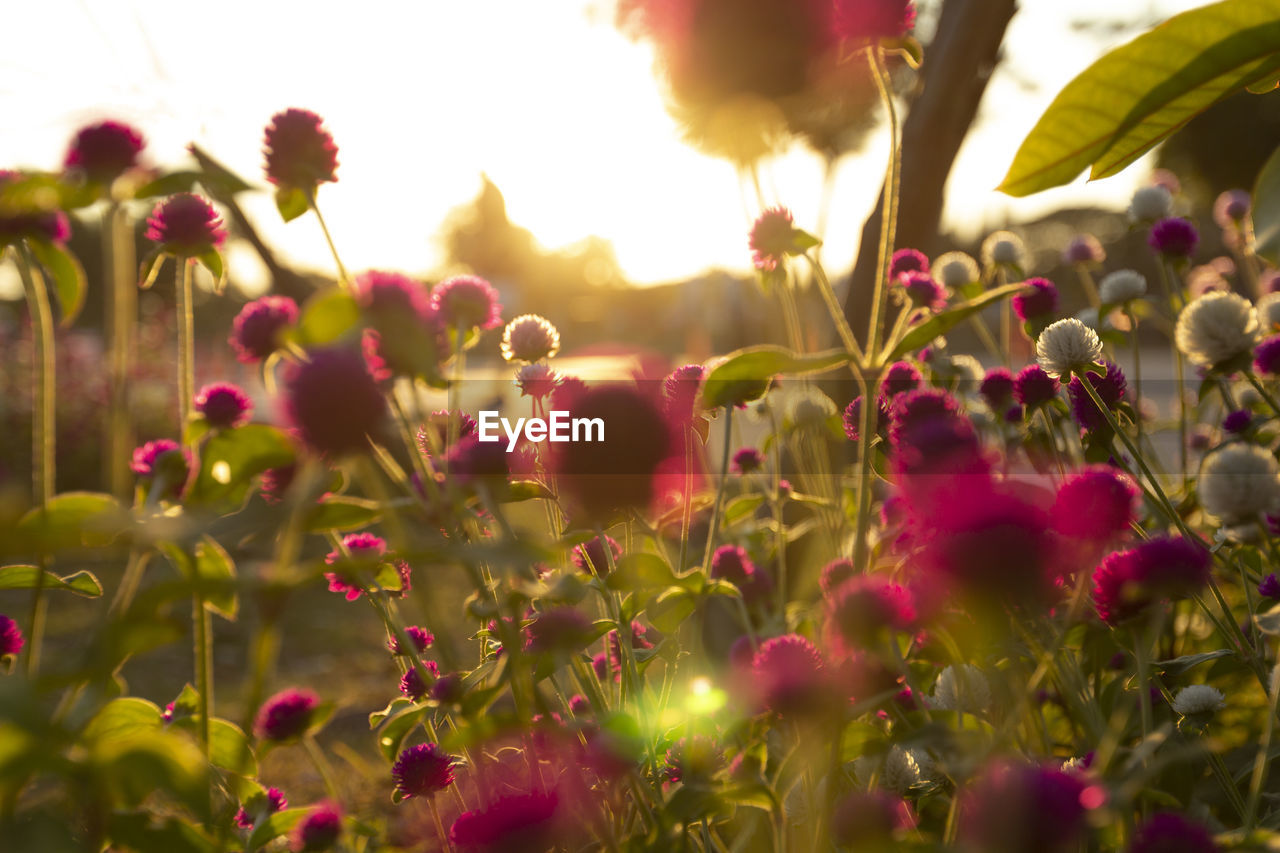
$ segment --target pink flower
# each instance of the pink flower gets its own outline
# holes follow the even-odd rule
[[[77,132],[66,155],[64,166],[69,171],[78,171],[91,181],[105,185],[110,183],[137,164],[137,159],[145,144],[143,137],[134,127],[118,122],[109,120],[84,127]]]
[[[274,115],[265,131],[264,148],[266,174],[270,183],[284,187],[301,189],[313,193],[320,182],[336,182],[337,148],[329,132],[324,128],[322,119],[314,113],[303,109],[291,108]]]
[[[283,331],[297,322],[299,314],[298,307],[292,298],[278,296],[264,296],[245,305],[234,319],[229,343],[236,352],[238,360],[245,363],[251,363],[265,359],[280,347],[280,336]]]
[[[1064,536],[1101,541],[1126,532],[1131,522],[1135,520],[1135,505],[1141,491],[1131,476],[1121,470],[1105,465],[1093,465],[1073,474],[1064,481],[1060,487],[1051,513],[1055,529]]]
[[[451,841],[470,853],[507,853],[511,851],[539,851],[551,846],[555,838],[555,823],[559,808],[559,796],[553,791],[532,790],[527,792],[505,795],[490,801],[487,805],[461,814],[454,822],[450,830]]]
[[[288,688],[272,696],[264,702],[255,718],[254,733],[259,739],[278,742],[294,739],[304,734],[311,724],[314,712],[319,703],[319,698],[313,691],[295,688]]]
[[[912,0],[835,0],[834,31],[840,39],[857,43],[901,37],[910,31],[915,21],[916,12]]]
[[[237,386],[230,383],[214,383],[205,386],[199,391],[194,399],[194,407],[211,426],[218,428],[230,428],[242,425],[248,421],[253,409],[252,400]]]
[[[447,788],[454,780],[453,768],[454,758],[446,753],[435,743],[414,745],[402,751],[394,763],[391,771],[397,790],[407,799],[416,796],[430,796]]]
[[[22,632],[16,622],[6,615],[0,614],[0,658],[17,655],[23,647],[25,642]]]
[[[488,281],[476,276],[464,275],[448,279],[436,285],[431,292],[430,299],[432,308],[439,313],[445,324],[452,329],[470,330],[474,328],[491,329],[501,325],[501,306],[497,292]]]
[[[756,220],[750,232],[749,243],[755,267],[763,271],[772,271],[794,248],[794,240],[795,228],[792,213],[786,208],[780,206],[766,209]]]
[[[761,644],[753,660],[752,667],[763,704],[768,709],[784,716],[808,716],[830,704],[830,687],[825,677],[823,657],[811,642],[798,634],[790,634],[768,640]]]
[[[342,346],[310,351],[308,361],[291,365],[285,377],[285,407],[288,418],[305,443],[323,455],[340,455],[366,449],[368,435],[378,431],[388,414],[386,401],[360,355]]]
[[[307,853],[327,850],[334,846],[342,833],[342,811],[340,806],[332,801],[324,801],[316,806],[303,820],[296,825],[291,835],[291,850],[295,853]]]
[[[147,222],[146,238],[159,244],[162,250],[181,257],[195,257],[220,248],[228,234],[220,217],[208,200],[200,196],[189,193],[178,193],[157,204]]]

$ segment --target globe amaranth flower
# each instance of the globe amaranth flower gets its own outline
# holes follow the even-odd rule
[[[827,563],[823,568],[820,574],[819,584],[824,596],[829,596],[847,581],[855,577],[857,573],[852,560],[845,558],[837,558]]]
[[[1270,376],[1280,375],[1280,336],[1273,336],[1259,343],[1254,351],[1253,367],[1259,373]]]
[[[665,770],[668,781],[689,784],[707,784],[713,777],[727,766],[723,750],[711,735],[696,734],[678,739],[665,753]]]
[[[1009,268],[1016,271],[1025,268],[1027,256],[1026,247],[1021,238],[1009,231],[997,231],[987,237],[982,244],[981,251],[983,266],[989,268],[998,267]]]
[[[194,407],[210,425],[216,428],[229,428],[239,426],[248,421],[253,409],[252,401],[239,387],[231,383],[215,383],[204,386],[194,397]]]
[[[265,359],[280,347],[282,332],[297,323],[299,315],[298,307],[294,300],[284,296],[264,296],[245,305],[234,319],[229,343],[236,352],[238,360],[245,363],[251,363]]]
[[[943,669],[935,683],[932,704],[938,709],[950,711],[961,711],[973,714],[984,714],[991,708],[992,700],[990,685],[982,670],[972,664],[963,664],[958,666],[952,665]]]
[[[1068,394],[1074,418],[1081,428],[1090,432],[1104,429],[1109,426],[1106,415],[1100,410],[1084,387],[1081,376],[1073,376],[1068,386]],[[1106,373],[1101,375],[1091,372],[1083,374],[1109,411],[1114,411],[1125,397],[1127,386],[1126,378],[1118,366],[1110,362],[1104,362]]]
[[[4,614],[0,614],[0,658],[17,655],[23,647],[25,642],[21,629],[16,622]]]
[[[139,478],[147,483],[149,488],[153,488],[157,480],[163,483],[162,493],[157,497],[175,499],[181,496],[190,473],[191,463],[189,452],[170,439],[160,439],[148,442],[134,450],[131,459],[131,469]]]
[[[125,172],[137,165],[138,156],[145,146],[144,138],[138,130],[124,123],[109,120],[83,127],[76,133],[64,160],[64,167],[69,171],[81,173],[90,181],[108,186]]]
[[[254,733],[261,740],[280,742],[294,739],[304,734],[311,724],[320,698],[312,691],[306,689],[288,688],[268,698],[261,706],[255,718]]]
[[[430,299],[431,305],[449,328],[467,331],[478,328],[485,330],[501,326],[501,306],[497,292],[489,282],[477,276],[462,275],[449,278],[432,288]]]
[[[1147,282],[1144,276],[1136,271],[1129,269],[1113,271],[1103,277],[1099,285],[1099,294],[1101,303],[1111,305],[1120,305],[1143,297],[1147,291]]]
[[[764,465],[764,457],[759,449],[752,447],[744,447],[735,452],[731,461],[731,469],[736,473],[743,475],[749,474],[762,469]]]
[[[1132,549],[1109,554],[1095,570],[1093,576],[1093,599],[1100,619],[1111,625],[1120,624],[1140,614],[1159,600],[1185,598],[1197,592],[1208,583],[1211,558],[1209,552],[1200,545],[1179,537],[1158,537],[1142,543]]]
[[[842,419],[845,435],[849,440],[857,443],[862,425],[862,396],[858,396],[850,402],[843,411]],[[876,399],[876,413],[873,428],[878,431],[883,421],[885,413],[883,397],[878,395]]]
[[[1063,252],[1063,262],[1067,264],[1092,266],[1102,263],[1106,257],[1106,253],[1098,239],[1090,234],[1079,234],[1068,243]]]
[[[416,651],[420,653],[433,645],[435,638],[433,633],[419,626],[405,626],[404,632]],[[387,647],[393,654],[399,656],[408,654],[407,650],[402,649],[402,645],[398,636],[392,636],[387,643]]]
[[[236,825],[243,829],[252,829],[257,821],[288,807],[287,799],[278,788],[271,787],[264,793],[256,794],[239,807],[234,818]]]
[[[961,810],[961,834],[979,849],[1009,853],[1055,853],[1077,849],[1086,831],[1085,808],[1081,801],[1087,785],[1079,776],[1054,768],[1004,761],[1000,761],[987,769],[963,794]]]
[[[307,360],[290,366],[285,378],[285,408],[288,419],[306,444],[322,455],[334,456],[364,450],[367,446],[367,436],[378,431],[387,416],[386,400],[361,356],[352,350],[341,346],[309,351]]]
[[[1189,220],[1176,217],[1161,219],[1152,226],[1148,239],[1148,244],[1152,250],[1166,258],[1173,260],[1185,260],[1193,254],[1199,240],[1198,230]]]
[[[1008,407],[1013,398],[1015,387],[1015,381],[1013,375],[1007,368],[999,367],[987,371],[979,386],[979,393],[993,411],[1002,411]]]
[[[716,549],[712,556],[709,572],[709,576],[714,579],[727,581],[738,587],[745,601],[749,604],[765,599],[773,588],[772,580],[766,573],[757,568],[743,547],[726,544]]]
[[[419,427],[416,434],[417,445],[426,456],[431,457],[437,448],[447,451],[450,439],[449,431],[452,424],[455,433],[454,440],[465,439],[476,434],[478,427],[474,418],[464,411],[436,410],[429,415],[425,424]]]
[[[603,577],[609,573],[611,565],[616,565],[617,560],[621,557],[622,549],[618,542],[606,534],[602,541],[599,536],[594,537],[586,542],[575,546],[571,553],[571,559],[574,565],[581,571]],[[605,550],[606,545],[612,555],[612,561]]]
[[[70,236],[70,220],[62,210],[50,210],[36,203],[34,199],[23,200],[0,209],[0,249],[21,240],[34,239],[59,244],[64,243]],[[0,169],[0,191],[12,183],[21,181],[24,176],[14,171]]]
[[[585,644],[591,633],[591,621],[580,611],[573,607],[563,606],[540,611],[526,628],[527,650],[534,653],[549,652],[569,652],[578,650]]]
[[[944,286],[933,278],[928,272],[910,271],[901,274],[896,279],[912,308],[923,309],[938,312],[945,308],[947,301],[947,292]]]
[[[762,642],[752,662],[755,685],[764,708],[786,717],[798,717],[809,716],[831,706],[834,696],[831,685],[826,676],[822,655],[809,640],[797,634],[788,634]]]
[[[507,851],[541,851],[552,845],[556,837],[556,821],[560,803],[558,794],[554,791],[531,790],[526,792],[501,796],[476,809],[465,812],[456,818],[450,829],[450,841],[469,853],[503,853]]]
[[[1055,529],[1064,536],[1095,541],[1103,541],[1126,532],[1136,516],[1135,507],[1141,490],[1130,475],[1116,468],[1106,465],[1092,465],[1074,473],[1065,479],[1059,488],[1051,514]]]
[[[336,845],[342,834],[342,809],[336,802],[326,800],[315,806],[294,828],[291,834],[291,850],[295,853],[308,853],[328,850]]]
[[[1175,339],[1178,349],[1194,363],[1207,368],[1216,368],[1253,349],[1260,334],[1260,325],[1254,306],[1246,299],[1234,293],[1211,291],[1190,303],[1179,314],[1175,331]]]
[[[1136,223],[1154,223],[1170,216],[1172,212],[1173,202],[1171,191],[1160,184],[1138,188],[1133,195],[1128,208],[1129,219]]]
[[[284,188],[294,188],[313,193],[319,183],[336,182],[337,148],[321,117],[313,112],[297,108],[291,108],[275,114],[265,130],[264,138],[265,172],[270,183]]]
[[[342,541],[342,549],[336,549],[328,553],[325,558],[326,564],[339,566],[339,571],[324,573],[331,592],[344,594],[348,601],[354,601],[363,594],[364,588],[358,573],[364,571],[372,574],[386,552],[386,542],[380,537],[366,532],[346,535]]]
[[[525,314],[516,317],[508,323],[504,329],[500,347],[503,358],[508,361],[522,361],[533,362],[553,357],[560,351],[560,336],[556,327],[543,317],[535,314]]]
[[[700,408],[700,394],[702,383],[707,374],[707,370],[702,364],[688,364],[677,368],[665,377],[663,384],[663,400],[665,413],[676,425],[689,425]]]
[[[178,193],[158,203],[147,221],[146,238],[158,244],[162,250],[181,257],[196,257],[221,247],[228,235],[221,219],[209,201],[202,197],[191,193]]]
[[[754,266],[761,271],[772,271],[788,255],[796,251],[795,235],[797,231],[791,211],[783,207],[779,206],[767,209],[756,219],[750,231],[749,242]]]
[[[429,294],[425,286],[406,275],[394,272],[378,270],[368,270],[357,275],[353,284],[353,294],[358,305],[367,312],[374,315],[407,313],[425,317],[431,313]]]
[[[832,811],[831,838],[840,847],[865,850],[888,850],[896,830],[910,827],[912,823],[909,807],[902,798],[882,791],[852,791],[837,800]]]
[[[1219,853],[1220,849],[1206,828],[1176,812],[1161,812],[1151,815],[1134,833],[1126,853]]]
[[[856,44],[903,37],[914,26],[916,14],[913,0],[835,0],[833,27],[835,35],[842,40]]]
[[[526,396],[536,400],[543,400],[551,394],[560,381],[560,374],[548,365],[544,363],[529,363],[521,366],[517,371],[514,381],[522,396]]]
[[[1260,513],[1273,513],[1280,510],[1280,464],[1270,452],[1257,446],[1233,442],[1207,455],[1202,463],[1197,484],[1197,492],[1205,512],[1227,524],[1238,524],[1257,519]]]
[[[450,477],[461,486],[481,487],[493,491],[500,490],[511,478],[511,457],[516,454],[508,454],[503,443],[499,441],[480,442],[478,435],[471,435],[460,440],[448,449],[445,459],[445,469]]]
[[[1226,702],[1223,693],[1214,687],[1207,685],[1192,685],[1180,689],[1173,699],[1172,707],[1175,712],[1182,716],[1191,716],[1206,715],[1225,708]]]
[[[1019,319],[1025,322],[1047,318],[1057,311],[1059,299],[1058,288],[1046,278],[1032,278],[1022,283],[1027,290],[1014,295],[1011,300],[1013,310]]]
[[[1215,200],[1213,207],[1213,216],[1215,223],[1224,229],[1237,229],[1249,214],[1251,207],[1251,197],[1247,191],[1240,189],[1233,189],[1222,192]]]
[[[1018,403],[1030,409],[1043,405],[1056,398],[1060,385],[1058,379],[1048,373],[1038,365],[1029,365],[1021,370],[1014,379],[1014,396]]]
[[[429,694],[439,675],[438,663],[431,660],[424,660],[420,663],[432,681],[426,684],[417,665],[410,666],[399,681],[399,690],[405,696],[415,701],[419,701]]]
[[[1097,333],[1076,318],[1068,318],[1054,322],[1042,331],[1036,341],[1037,361],[1047,374],[1061,379],[1069,376],[1074,371],[1082,370],[1102,360],[1102,345]]]
[[[902,248],[894,252],[891,258],[889,269],[889,280],[895,280],[905,273],[915,272],[928,274],[930,270],[929,259],[921,252],[912,248]]]
[[[1257,300],[1255,310],[1264,333],[1272,333],[1280,329],[1280,293],[1274,292],[1267,292]]]
[[[1274,599],[1280,599],[1280,578],[1274,573],[1269,573],[1258,585],[1257,589],[1260,596],[1267,598]]]
[[[828,623],[842,642],[855,649],[870,647],[884,630],[908,631],[916,620],[916,613],[911,594],[906,588],[877,575],[862,575],[846,580],[827,597],[827,611]]]
[[[968,254],[961,252],[948,252],[934,260],[931,269],[937,280],[946,287],[955,290],[979,281],[982,276],[977,262]]]
[[[415,745],[402,751],[394,762],[391,772],[397,790],[406,799],[418,796],[429,796],[446,789],[454,780],[453,768],[455,759],[433,743]]]

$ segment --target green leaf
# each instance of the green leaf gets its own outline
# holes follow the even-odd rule
[[[163,175],[141,186],[134,193],[134,197],[140,199],[171,195],[184,192],[190,192],[200,177],[200,172],[192,170],[180,170]]]
[[[108,792],[129,807],[135,807],[158,791],[170,794],[198,815],[208,814],[207,766],[200,750],[191,739],[176,733],[157,729],[98,740],[90,751],[91,762],[98,772],[101,786],[98,790]]]
[[[160,709],[153,703],[137,697],[123,697],[109,701],[89,722],[84,731],[83,736],[86,740],[91,741],[132,736],[136,734],[159,729],[162,717]]]
[[[1255,237],[1255,253],[1276,265],[1280,265],[1280,147],[1277,148],[1260,172],[1253,190],[1252,214]]]
[[[95,598],[102,595],[102,587],[95,575],[88,571],[80,571],[62,578],[47,569],[44,573],[43,588],[47,590],[62,589],[89,598]],[[0,568],[0,589],[33,589],[37,584],[39,568],[31,565],[11,565]]]
[[[157,249],[149,253],[143,260],[140,266],[139,279],[139,287],[144,290],[152,287],[158,276],[164,261],[169,255],[161,250]]]
[[[199,180],[212,197],[226,204],[231,196],[254,189],[254,187],[204,151],[193,142],[188,149],[200,166]]]
[[[1215,651],[1186,655],[1164,661],[1154,662],[1153,668],[1170,676],[1178,676],[1201,664],[1234,655],[1235,653],[1228,649],[1220,649]]]
[[[820,373],[849,362],[850,356],[842,350],[830,350],[809,355],[798,355],[783,347],[764,345],[739,350],[731,354],[710,372],[703,384],[702,398],[704,406],[709,409],[744,402],[763,396],[772,378],[779,374],[798,376]]]
[[[404,742],[426,714],[430,713],[430,708],[424,705],[412,705],[389,718],[378,733],[378,747],[380,752],[388,762],[393,762],[402,750]]]
[[[28,245],[37,260],[50,276],[61,310],[60,326],[66,328],[74,322],[83,306],[87,289],[85,273],[80,263],[65,247],[44,240],[30,239]]]
[[[501,489],[497,496],[498,502],[520,502],[535,499],[548,499],[554,497],[553,493],[542,482],[535,480],[516,480],[508,483],[505,489]]]
[[[672,633],[694,612],[696,603],[695,596],[687,590],[678,586],[672,586],[666,590],[646,608],[650,621],[657,629],[666,633]]]
[[[200,468],[186,500],[190,507],[205,504],[220,505],[224,509],[242,505],[255,476],[273,468],[286,467],[295,461],[295,448],[290,438],[281,430],[265,424],[249,424],[237,428],[221,430],[209,436],[200,449]]]
[[[275,193],[275,203],[280,214],[285,222],[289,222],[305,214],[309,208],[309,203],[306,193],[298,188],[280,186]]]
[[[645,553],[634,553],[625,556],[618,560],[614,571],[605,578],[606,585],[611,589],[623,591],[664,588],[675,584],[677,580],[668,564],[655,554]]]
[[[1062,90],[1023,142],[999,189],[1012,196],[1023,196],[1068,183],[1091,165],[1090,180],[1116,174],[1202,111],[1235,92],[1271,78],[1280,68],[1280,0],[1226,0],[1176,15],[1170,20],[1099,59]]]
[[[273,813],[265,820],[255,826],[246,846],[246,850],[254,850],[263,846],[268,842],[290,832],[306,817],[314,810],[309,807],[287,809]]]
[[[315,533],[354,530],[366,527],[376,522],[381,516],[381,509],[376,502],[352,497],[339,496],[330,498],[308,510],[304,524],[306,531]]]
[[[1022,283],[1014,283],[991,289],[968,301],[953,306],[942,312],[931,317],[923,323],[909,330],[892,352],[889,360],[896,360],[908,353],[920,349],[929,344],[936,338],[945,334],[965,319],[993,304],[1024,289]]]
[[[304,348],[325,345],[340,339],[357,326],[360,320],[359,308],[350,292],[343,287],[333,286],[320,291],[309,298],[302,308],[298,325],[284,334]]]
[[[229,721],[215,717],[210,718],[210,759],[214,766],[245,776],[253,776],[257,774],[257,763],[249,739],[240,727]],[[197,716],[188,716],[174,721],[171,727],[181,729],[198,738],[199,734],[199,720]]]
[[[109,543],[128,528],[131,520],[128,512],[112,495],[90,492],[65,492],[54,497],[43,511],[38,507],[27,512],[18,522],[18,532],[28,538],[31,547],[49,551],[74,548],[101,546]]]
[[[214,248],[196,257],[198,262],[208,270],[215,280],[215,291],[220,294],[224,290],[226,279],[224,264],[221,254]]]
[[[209,594],[204,603],[208,609],[229,621],[235,621],[238,614],[238,598],[234,585],[236,576],[234,562],[220,544],[207,534],[196,544],[194,566],[196,574],[200,579],[214,582],[222,591]]]

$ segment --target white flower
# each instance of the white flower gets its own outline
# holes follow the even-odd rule
[[[958,668],[953,666],[946,667],[939,676],[934,688],[933,698],[936,708],[951,711],[962,711],[975,714],[985,711],[991,704],[990,687],[982,671],[973,665],[965,664]]]
[[[1256,312],[1263,330],[1268,333],[1280,330],[1280,293],[1268,293],[1259,299],[1256,306]]]
[[[1188,716],[1211,713],[1220,710],[1225,707],[1225,698],[1222,692],[1208,685],[1193,685],[1181,689],[1174,698],[1172,707],[1175,712],[1182,716]]]
[[[990,235],[983,243],[981,251],[984,266],[1008,266],[1021,268],[1025,267],[1026,249],[1021,238],[1009,231],[999,231]]]
[[[1061,379],[1069,378],[1071,370],[1099,362],[1102,358],[1102,344],[1096,333],[1078,319],[1068,318],[1053,323],[1041,332],[1036,344],[1037,360],[1046,372]]]
[[[1100,282],[1099,291],[1101,302],[1107,304],[1119,304],[1143,297],[1147,290],[1147,282],[1144,276],[1133,270],[1126,269],[1112,272],[1105,276]]]
[[[1128,211],[1131,221],[1142,223],[1151,223],[1169,217],[1172,213],[1172,195],[1165,187],[1156,185],[1139,188],[1132,196]]]
[[[1280,466],[1272,454],[1261,448],[1252,445],[1231,444],[1208,455],[1201,466],[1197,489],[1202,507],[1208,514],[1229,523],[1253,519],[1261,512],[1273,512],[1280,507]]]
[[[954,290],[980,280],[980,270],[973,258],[962,252],[949,252],[940,256],[933,262],[931,269],[937,280],[946,287]]]
[[[974,356],[967,354],[957,354],[950,359],[952,369],[955,373],[960,389],[965,390],[976,389],[985,376],[985,370],[980,363]]]
[[[1216,291],[1207,293],[1186,306],[1178,317],[1175,334],[1176,346],[1194,363],[1207,367],[1213,367],[1252,349],[1259,336],[1259,325],[1257,313],[1249,301],[1234,293]]]
[[[1099,328],[1099,309],[1091,307],[1085,307],[1078,312],[1075,316],[1079,321],[1091,329],[1097,331]]]
[[[533,362],[556,355],[560,347],[560,338],[557,328],[543,317],[533,314],[524,314],[515,318],[506,325],[501,342],[501,353],[506,361],[519,360]]]
[[[885,758],[882,776],[882,780],[884,787],[901,795],[906,793],[911,787],[919,782],[921,778],[921,769],[914,753],[897,746],[893,746]]]

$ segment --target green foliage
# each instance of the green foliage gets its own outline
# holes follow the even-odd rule
[[[1255,252],[1273,264],[1280,266],[1280,146],[1269,159],[1258,176],[1252,195],[1253,201],[1251,213],[1255,236]]]

